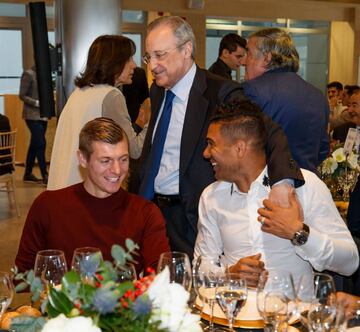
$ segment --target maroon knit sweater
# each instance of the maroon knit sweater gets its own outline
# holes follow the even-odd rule
[[[36,255],[39,250],[50,249],[60,249],[64,251],[69,268],[73,253],[75,248],[87,246],[99,247],[105,260],[112,260],[110,253],[112,244],[125,245],[125,239],[130,238],[140,246],[139,255],[135,258],[139,263],[136,267],[138,272],[149,267],[155,268],[160,254],[166,251],[170,251],[165,229],[165,223],[161,213],[156,205],[136,195],[131,194],[121,189],[109,197],[101,199],[91,195],[83,188],[83,182],[63,189],[52,191],[45,191],[37,197],[29,211],[22,235],[15,263],[21,271],[33,269]]]

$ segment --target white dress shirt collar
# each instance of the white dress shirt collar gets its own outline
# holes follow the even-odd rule
[[[196,72],[196,66],[194,62],[193,64],[187,73],[170,89],[176,96],[178,98],[183,102],[187,101],[193,82]]]

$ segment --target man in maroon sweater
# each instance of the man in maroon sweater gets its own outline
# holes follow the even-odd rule
[[[87,123],[83,128],[79,137],[79,149],[78,153],[79,163],[87,172],[87,177],[83,183],[76,184],[63,189],[52,191],[46,191],[38,196],[31,207],[24,227],[16,260],[16,264],[20,270],[27,270],[33,268],[37,251],[48,249],[60,249],[64,251],[69,268],[74,249],[80,247],[88,246],[99,247],[105,260],[111,260],[111,245],[116,244],[124,245],[127,238],[131,239],[140,246],[139,255],[135,258],[138,262],[137,271],[151,267],[155,268],[161,252],[170,251],[165,229],[165,224],[160,210],[151,202],[146,200],[139,196],[128,193],[121,188],[122,181],[126,178],[129,166],[128,142],[125,132],[112,120],[105,118],[98,118]]]

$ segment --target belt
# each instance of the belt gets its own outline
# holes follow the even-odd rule
[[[172,206],[181,202],[180,196],[178,195],[167,195],[159,194],[155,193],[153,201],[159,206]]]

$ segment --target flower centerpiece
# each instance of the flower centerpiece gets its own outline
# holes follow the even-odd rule
[[[170,283],[169,270],[166,269],[156,276],[152,270],[149,275],[138,280],[121,282],[118,279],[117,270],[125,267],[127,261],[133,261],[133,255],[139,247],[127,238],[125,251],[121,246],[114,245],[111,252],[114,262],[104,261],[100,263],[92,279],[81,279],[80,275],[74,271],[70,271],[63,277],[61,285],[56,287],[48,286],[47,294],[41,305],[43,317],[15,317],[12,321],[11,330],[19,332],[26,331],[60,332],[64,331],[91,332],[111,331],[134,332],[149,332],[162,331],[173,332],[178,331],[197,332],[202,330],[199,324],[200,317],[191,313],[187,305],[189,294],[180,284]],[[33,301],[37,301],[44,292],[44,286],[39,278],[34,277],[33,271],[18,273],[15,267],[15,279],[21,281],[17,286],[17,290],[21,290],[30,285]]]
[[[327,159],[324,160],[320,167],[321,176],[324,181],[328,186],[332,194],[334,199],[348,200],[349,194],[356,182],[357,176],[360,170],[358,162],[358,154],[352,151],[349,153],[345,153],[344,148],[338,146]]]

